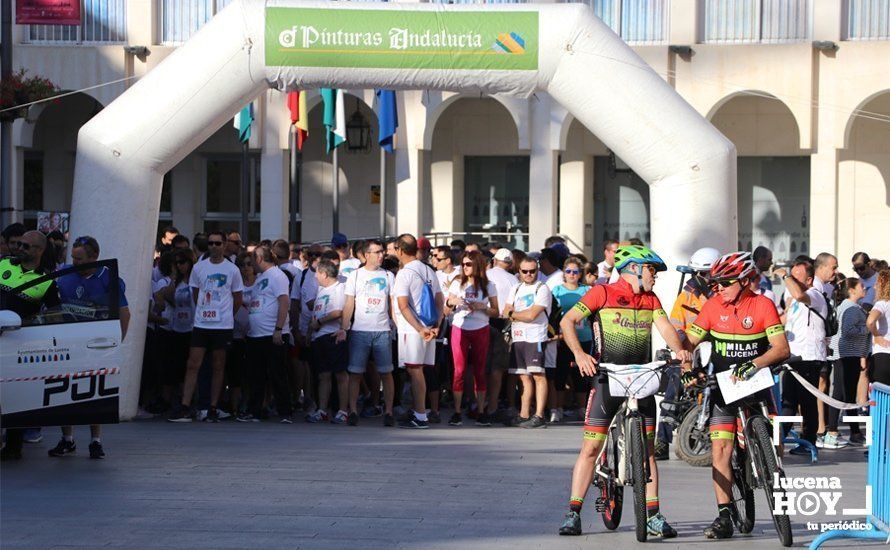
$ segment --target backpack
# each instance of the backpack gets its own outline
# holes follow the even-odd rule
[[[548,334],[550,338],[556,337],[560,332],[560,324],[563,314],[562,309],[557,299],[551,292],[551,303],[547,316]],[[534,295],[536,296],[538,291],[544,284],[543,282],[538,282],[535,287]]]
[[[435,327],[438,320],[438,312],[435,301],[435,294],[431,281],[427,280],[419,273],[413,270],[408,270],[420,277],[423,283],[423,287],[421,292],[420,305],[419,310],[414,312],[420,322],[427,327]]]
[[[825,326],[825,333],[826,337],[831,337],[837,334],[839,330],[839,322],[836,310],[832,304],[827,294],[821,292],[825,300],[827,308],[827,315],[823,317],[817,310],[811,307],[807,306],[814,314],[822,320]]]

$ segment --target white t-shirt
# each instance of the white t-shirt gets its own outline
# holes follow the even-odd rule
[[[172,331],[173,310],[174,308],[168,303],[158,304],[158,307],[163,306],[164,309],[160,311],[159,316],[167,320],[167,324],[157,324],[157,328],[167,331]],[[167,287],[171,282],[171,278],[162,275],[161,278],[152,283],[152,296],[161,290]]]
[[[513,287],[519,282],[516,276],[499,267],[494,267],[486,271],[487,278],[495,285],[497,290],[498,302],[498,306],[502,315],[507,304],[506,299]]]
[[[389,300],[394,284],[394,277],[390,272],[380,268],[373,270],[358,268],[351,272],[347,278],[344,289],[344,294],[355,298],[354,320],[351,327],[352,331],[385,332],[390,331]]]
[[[167,307],[171,312],[171,328],[174,332],[181,333],[191,332],[193,327],[195,306],[193,300],[193,294],[190,286],[184,281],[178,284],[175,290],[173,299],[174,305],[167,303]]]
[[[539,270],[537,280],[545,283],[551,291],[556,287],[564,283],[564,275],[561,269],[558,269],[552,273],[548,276],[543,274],[543,272]]]
[[[346,286],[342,283],[338,282],[328,287],[319,287],[315,300],[312,314],[315,319],[320,319],[335,311],[342,311],[345,301],[344,291]],[[311,339],[314,340],[322,336],[335,333],[339,330],[340,324],[340,318],[325,322],[317,331],[312,334]]]
[[[301,305],[300,316],[297,326],[300,333],[304,335],[308,332],[309,321],[311,317],[311,311],[308,307],[308,302],[314,300],[318,291],[318,283],[315,271],[310,268],[302,272],[295,280],[291,292],[291,299],[300,301]],[[301,278],[303,281],[302,287],[300,284]]]
[[[614,272],[613,267],[608,264],[605,260],[604,260],[597,264],[597,279],[596,284],[606,284],[609,282],[612,272]]]
[[[802,303],[792,299],[786,309],[786,335],[792,354],[799,356],[806,361],[825,361],[827,357],[827,343],[825,325],[822,319],[827,317],[828,310],[826,302],[821,292],[815,288],[809,288],[806,292],[810,299],[810,307]],[[810,308],[821,314],[822,318],[815,314]]]
[[[870,277],[861,279],[862,285],[865,291],[865,295],[861,302],[862,305],[871,305],[875,303],[876,293],[875,295],[875,290],[877,275],[877,271]]]
[[[463,330],[471,331],[480,329],[489,325],[489,317],[484,310],[471,310],[468,306],[461,305],[454,309],[453,321],[453,325]],[[495,285],[489,281],[486,288],[487,295],[483,296],[479,289],[474,286],[467,285],[462,288],[459,279],[455,279],[451,284],[449,291],[449,295],[460,297],[467,303],[482,302],[488,305],[490,297],[497,297],[497,289]]]
[[[397,322],[398,331],[402,333],[416,333],[415,329],[404,319],[398,306],[398,297],[409,297],[409,305],[416,314],[420,309],[424,283],[432,284],[433,294],[441,294],[441,289],[437,284],[438,280],[434,271],[428,266],[418,260],[413,260],[398,271],[395,278],[393,299]]]
[[[882,316],[878,318],[876,328],[880,335],[886,339],[890,339],[890,301],[880,300],[873,305],[873,309],[881,312]],[[890,353],[890,347],[879,345],[873,343],[872,350],[873,353]]]
[[[190,287],[198,289],[198,298],[194,324],[195,328],[212,329],[233,329],[234,323],[233,312],[233,293],[243,291],[243,283],[240,271],[232,262],[223,260],[219,263],[213,263],[209,259],[200,261],[193,267],[189,281]]]
[[[513,321],[511,325],[512,338],[514,342],[543,342],[547,340],[547,318],[552,301],[552,293],[546,284],[535,284],[529,285],[520,282],[512,288],[506,302],[513,304],[514,312],[521,312],[529,309],[535,305],[543,306],[545,309],[531,322],[521,322]]]
[[[451,273],[446,273],[441,270],[436,270],[436,276],[440,286],[443,295],[448,292],[452,282],[459,276],[459,269],[453,269]]]
[[[350,258],[341,261],[339,265],[339,273],[341,281],[345,281],[346,278],[348,278],[349,274],[361,267],[361,263],[359,259],[355,258]]]
[[[288,279],[282,270],[276,267],[269,269],[258,275],[252,289],[248,305],[249,319],[249,327],[248,336],[253,338],[272,336],[277,325],[278,313],[278,297],[283,296],[288,297]],[[282,335],[291,332],[287,317],[282,327]]]

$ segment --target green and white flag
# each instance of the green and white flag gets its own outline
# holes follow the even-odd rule
[[[322,96],[324,108],[323,111],[323,123],[326,128],[326,149],[328,153],[332,152],[335,148],[343,144],[346,140],[346,131],[343,92],[338,89],[322,88],[320,92]]]

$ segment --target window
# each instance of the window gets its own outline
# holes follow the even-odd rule
[[[659,44],[666,43],[668,39],[669,7],[669,0],[588,0],[595,14],[626,42],[633,44]]]
[[[86,43],[127,43],[126,20],[126,0],[81,0],[81,25],[29,25],[28,42],[33,43],[52,43],[63,42]]]
[[[650,224],[649,185],[629,169],[610,167],[610,158],[606,156],[597,156],[594,160],[594,251],[601,251],[605,240],[611,239],[621,242],[625,242],[632,238],[639,238],[645,243],[651,243]]]
[[[851,40],[890,40],[890,0],[847,0],[847,20],[846,39]]]
[[[231,0],[158,0],[158,21],[159,43],[163,45],[178,45],[185,42],[215,15],[229,4]]]
[[[703,27],[703,43],[778,43],[799,42],[808,40],[810,35],[810,0],[705,0],[703,4],[704,8]]]
[[[162,187],[159,218],[162,220],[172,220],[172,172],[168,172],[164,175]]]
[[[224,155],[207,158],[206,165],[204,196],[204,231],[238,229],[241,219],[241,155]],[[247,199],[250,206],[248,212],[250,230],[247,236],[241,235],[244,240],[258,240],[259,232],[261,189],[260,176],[260,157],[257,153],[249,156],[250,197]]]
[[[524,247],[527,240],[529,212],[529,156],[508,157],[465,157],[464,209],[465,215],[465,230],[467,234],[490,235],[490,240],[506,242],[515,247]]]

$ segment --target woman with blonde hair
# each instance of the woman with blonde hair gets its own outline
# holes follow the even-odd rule
[[[867,327],[873,338],[872,344],[873,358],[873,372],[871,377],[872,381],[890,385],[890,330],[888,326],[890,322],[890,269],[883,269],[878,274],[875,289],[875,303],[867,318]]]

